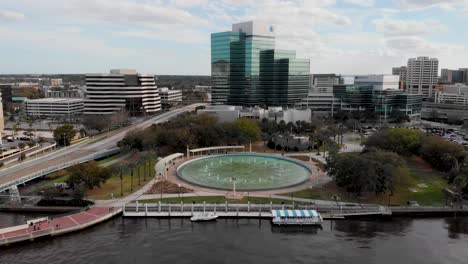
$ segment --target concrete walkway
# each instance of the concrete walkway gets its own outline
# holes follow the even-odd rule
[[[36,238],[48,236],[55,236],[80,230],[107,220],[121,213],[122,209],[120,208],[98,207],[93,207],[78,213],[63,216],[52,219],[46,218],[40,218],[21,225],[0,229],[0,246],[25,241],[33,240]]]

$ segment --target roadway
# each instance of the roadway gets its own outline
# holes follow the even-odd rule
[[[39,171],[70,162],[79,161],[96,154],[98,152],[115,148],[118,141],[124,138],[128,131],[135,129],[141,129],[151,126],[149,125],[165,122],[183,113],[195,110],[196,107],[203,104],[194,104],[169,111],[150,118],[146,120],[118,130],[110,132],[105,136],[98,136],[69,147],[63,148],[44,156],[29,160],[13,166],[1,169],[0,172],[0,186],[8,182],[26,177]]]

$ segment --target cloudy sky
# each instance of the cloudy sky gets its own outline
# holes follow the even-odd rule
[[[142,72],[161,74],[177,74],[210,75],[210,33],[230,30],[231,24],[254,19],[275,24],[277,36],[276,47],[284,49],[296,49],[299,57],[311,59],[311,73],[324,73],[331,72],[345,74],[390,73],[392,66],[404,65],[409,57],[428,56],[439,58],[441,67],[446,68],[468,67],[468,0],[151,0],[0,0],[0,73],[79,73],[106,72],[111,68],[134,68]]]

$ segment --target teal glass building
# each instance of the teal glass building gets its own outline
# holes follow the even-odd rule
[[[394,112],[398,111],[410,117],[419,117],[421,113],[423,96],[419,94],[408,94],[401,90],[374,90],[372,85],[333,85],[333,93],[336,98],[340,99],[341,107],[340,105],[341,110],[350,111],[372,111],[386,119]]]
[[[309,87],[310,61],[305,59],[297,59],[295,51],[275,50],[274,27],[263,24],[251,22],[233,24],[232,31],[211,34],[211,64],[212,100],[213,104],[222,104],[248,106],[292,106],[307,96]]]

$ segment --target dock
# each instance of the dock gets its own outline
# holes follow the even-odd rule
[[[347,217],[360,216],[384,216],[391,215],[391,211],[387,207],[379,206],[367,206],[363,207],[349,206],[329,206],[307,205],[277,204],[269,203],[271,204],[233,204],[229,203],[219,204],[186,204],[182,203],[178,204],[154,203],[129,203],[123,206],[122,211],[124,217],[190,217],[197,213],[206,212],[211,212],[223,218],[272,218],[272,210],[315,210],[321,214],[324,219],[342,219]]]
[[[92,207],[78,213],[66,215],[51,219],[47,218],[41,218],[36,220],[32,220],[25,224],[6,228],[0,229],[0,246],[26,241],[32,241],[39,238],[56,236],[81,230],[93,225],[103,222],[121,213],[122,209],[120,208],[104,207]]]

